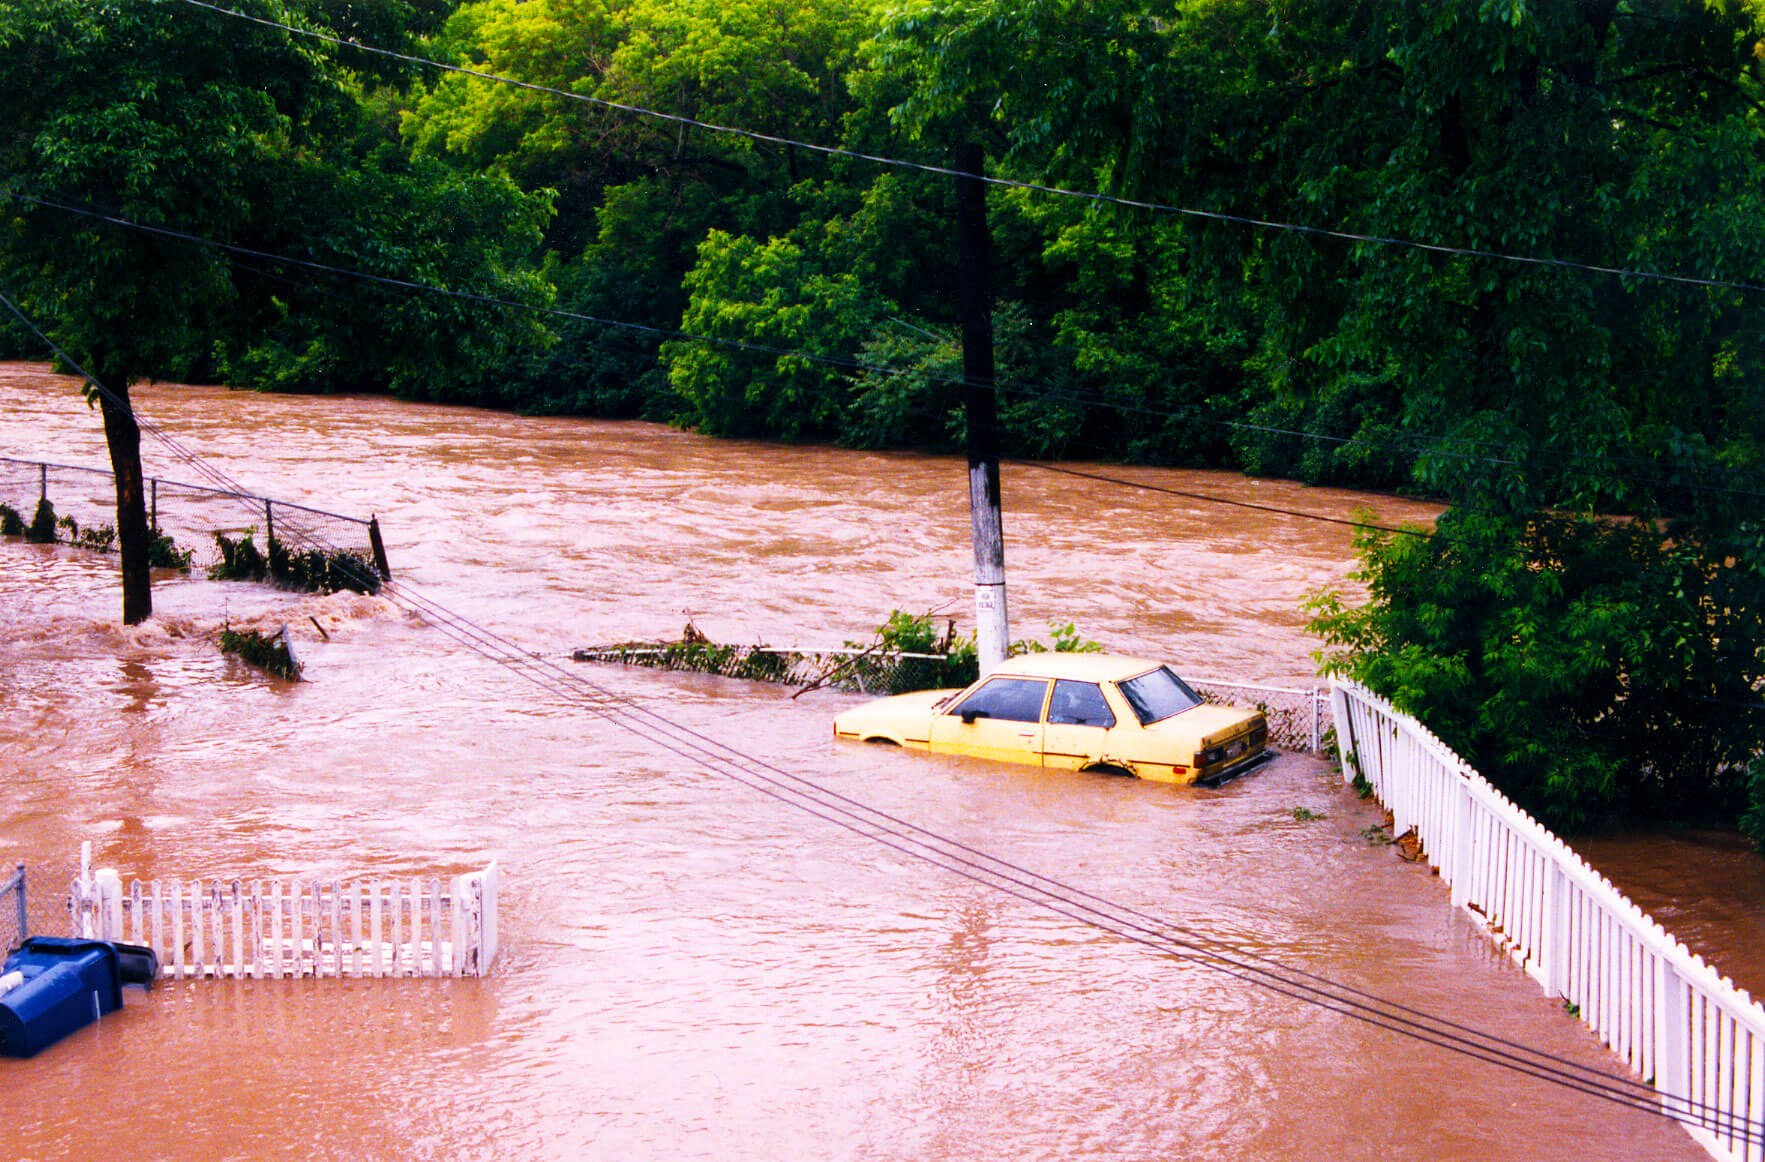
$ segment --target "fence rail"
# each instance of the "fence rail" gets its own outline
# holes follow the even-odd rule
[[[206,543],[213,533],[239,530],[261,518],[266,541],[277,538],[278,513],[291,513],[332,526],[331,532],[340,540],[365,535],[366,545],[354,540],[350,546],[364,548],[383,577],[391,576],[377,516],[364,518],[254,494],[149,476],[144,479],[150,527],[196,543]],[[114,487],[94,495],[90,484],[115,480],[109,469],[0,456],[0,503],[14,501],[28,524],[35,500],[49,499],[61,517],[72,516],[83,526],[96,527],[115,521]],[[288,516],[280,518],[285,540],[295,543],[326,539]],[[347,535],[337,525],[349,527]]]
[[[1765,1009],[1664,930],[1559,839],[1521,811],[1420,724],[1360,686],[1338,682],[1330,694],[1346,778],[1358,772],[1392,813],[1398,835],[1414,829],[1423,851],[1450,889],[1452,901],[1479,919],[1501,947],[1552,996],[1561,997],[1630,1069],[1653,1084],[1663,1105],[1711,1155],[1727,1162],[1765,1162]]]
[[[303,880],[275,881],[228,879],[124,883],[115,870],[83,871],[70,886],[71,935],[144,945],[155,950],[163,977],[244,979],[484,976],[489,970],[498,949],[497,912],[500,872],[494,862],[484,871],[443,879]]]

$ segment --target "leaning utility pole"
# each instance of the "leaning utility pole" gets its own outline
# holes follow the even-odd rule
[[[965,408],[973,542],[979,672],[985,675],[1005,660],[1009,641],[1007,611],[999,468],[996,436],[997,410],[991,314],[990,247],[986,216],[982,148],[974,141],[958,147],[957,211]]]

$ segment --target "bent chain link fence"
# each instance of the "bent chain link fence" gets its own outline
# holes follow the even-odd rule
[[[0,871],[0,956],[10,952],[31,936],[75,936],[70,909],[73,885],[79,874],[77,866],[65,863],[34,863],[6,867]]]
[[[1327,716],[1330,712],[1329,689],[1325,687],[1306,689],[1245,684],[1216,679],[1187,678],[1187,682],[1205,701],[1257,708],[1263,712],[1268,722],[1270,744],[1282,750],[1324,754],[1333,746],[1333,729]]]
[[[859,649],[795,649],[760,645],[740,646],[691,641],[659,644],[626,644],[580,648],[571,654],[575,661],[623,664],[842,691],[878,695],[969,684],[973,679],[971,663],[965,676],[961,665],[942,655],[890,653]]]
[[[896,653],[862,649],[814,650],[763,646],[737,646],[695,641],[658,644],[626,644],[578,649],[571,654],[576,661],[625,664],[883,696],[915,690],[965,686],[975,679],[972,663],[966,669],[942,655]],[[1217,679],[1186,679],[1204,701],[1258,708],[1266,715],[1271,745],[1283,750],[1324,754],[1331,746],[1328,688],[1293,688],[1240,683]]]
[[[150,526],[170,537],[178,549],[193,552],[191,568],[204,570],[218,561],[216,532],[236,539],[249,531],[258,549],[264,552],[271,536],[296,553],[316,543],[337,545],[373,563],[373,521],[274,499],[149,476],[143,484]],[[0,457],[0,503],[14,510],[28,529],[42,499],[48,499],[61,526],[56,529],[56,540],[112,552],[116,514],[115,480],[109,470],[4,457]]]

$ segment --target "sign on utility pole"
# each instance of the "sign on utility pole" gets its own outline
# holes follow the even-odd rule
[[[990,247],[986,216],[982,150],[978,142],[959,146],[956,168],[959,172],[957,206],[964,385],[968,464],[972,516],[978,659],[982,675],[1004,662],[1009,642],[999,468],[996,436],[997,410],[991,320]]]

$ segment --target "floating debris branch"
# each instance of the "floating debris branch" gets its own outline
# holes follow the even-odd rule
[[[294,656],[288,640],[286,626],[271,636],[256,630],[235,630],[225,625],[220,634],[220,646],[223,651],[237,656],[243,661],[274,676],[295,682],[301,681],[301,666]]]
[[[776,647],[761,643],[749,646],[716,643],[689,621],[680,638],[672,641],[631,641],[576,649],[572,656],[576,661],[624,664],[802,686],[798,692],[824,687],[859,693],[896,693],[969,684],[979,673],[971,638],[958,639],[951,627],[941,638],[935,628],[920,634],[922,620],[897,612],[871,644],[849,643],[842,649],[808,649]],[[904,649],[904,645],[922,645],[920,650]]]

